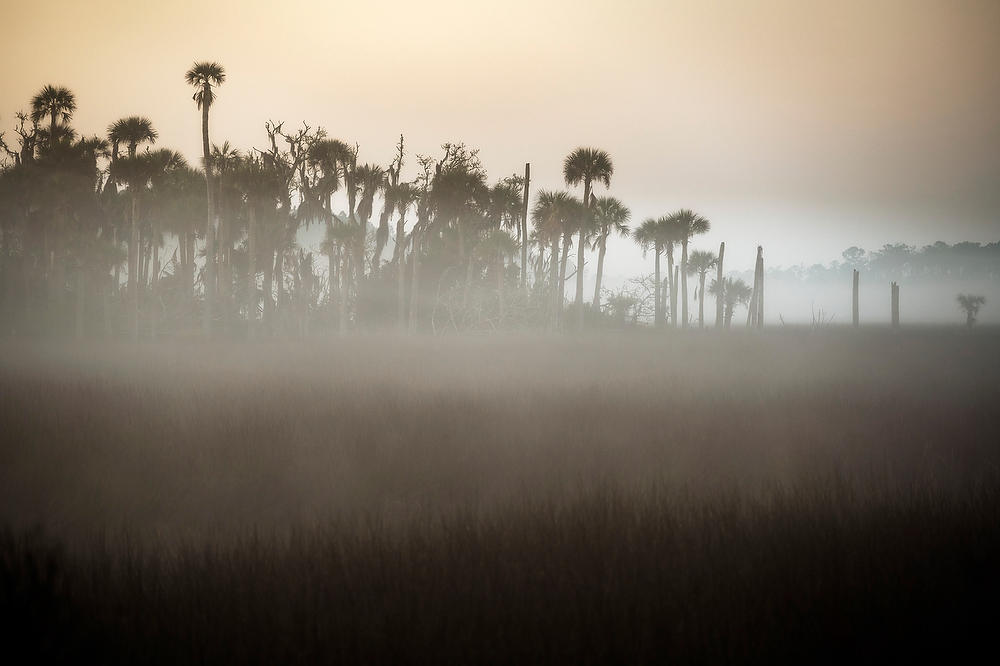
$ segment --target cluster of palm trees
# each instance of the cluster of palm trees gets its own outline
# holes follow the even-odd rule
[[[699,325],[704,325],[705,280],[711,267],[719,270],[711,289],[731,320],[732,307],[746,300],[737,282],[722,280],[721,259],[706,251],[687,252],[690,239],[708,230],[708,220],[686,209],[645,223],[632,232],[628,207],[614,197],[595,195],[596,186],[610,187],[614,170],[610,156],[603,149],[579,148],[566,157],[562,170],[567,187],[582,188],[582,198],[565,191],[540,190],[529,208],[530,168],[490,183],[476,151],[462,144],[446,143],[438,156],[416,155],[416,178],[403,179],[407,153],[401,136],[392,162],[386,166],[359,161],[359,147],[306,124],[292,130],[269,120],[264,147],[242,152],[210,140],[210,111],[227,76],[222,65],[202,61],[185,72],[202,124],[202,165],[190,166],[178,152],[158,147],[159,135],[148,117],[127,116],[110,124],[105,137],[79,137],[70,125],[77,103],[69,89],[47,85],[32,100],[30,114],[19,114],[13,147],[0,133],[0,146],[8,158],[0,174],[0,270],[5,331],[75,330],[79,336],[95,332],[139,338],[201,330],[206,335],[242,332],[249,336],[308,332],[313,325],[337,330],[389,324],[405,330],[492,328],[518,326],[583,327],[587,317],[599,322],[608,306],[602,287],[608,239],[629,236],[656,253],[655,324],[689,325],[687,275],[698,275]],[[321,227],[326,268],[296,241],[300,228]],[[584,299],[586,251],[596,253],[596,283],[592,299]],[[564,286],[575,276],[575,299],[567,304]],[[661,291],[660,257],[665,251],[669,268]],[[680,267],[674,268],[674,246],[681,246]],[[575,242],[575,267],[569,259]]]

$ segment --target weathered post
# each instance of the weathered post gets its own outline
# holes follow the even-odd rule
[[[722,292],[723,288],[723,265],[725,250],[725,242],[720,242],[717,266],[717,279],[716,283],[717,287],[716,302],[716,328],[721,328],[723,325],[723,317],[724,301]]]
[[[899,328],[899,285],[895,282],[891,282],[891,324],[892,328]]]
[[[762,327],[762,293],[763,271],[762,246],[758,246],[757,253],[752,290],[750,300],[748,304],[747,323],[748,327]]]
[[[853,270],[852,305],[852,323],[855,328],[859,327],[859,271],[856,269]]]
[[[757,250],[757,313],[756,317],[757,321],[757,328],[764,328],[764,248],[758,245]]]

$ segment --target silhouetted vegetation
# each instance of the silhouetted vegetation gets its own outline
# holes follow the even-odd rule
[[[194,166],[170,148],[151,148],[162,139],[149,118],[129,115],[109,124],[106,137],[79,137],[70,124],[78,106],[73,92],[48,84],[31,101],[30,113],[19,113],[10,142],[0,133],[4,155],[0,176],[0,306],[4,335],[149,338],[207,336],[259,337],[382,328],[430,332],[567,327],[566,281],[577,284],[571,306],[576,325],[621,325],[622,294],[602,291],[608,237],[629,234],[630,210],[621,200],[594,195],[597,183],[609,188],[614,168],[608,152],[583,146],[565,157],[563,171],[567,187],[582,186],[582,199],[565,192],[537,191],[533,206],[523,197],[525,178],[517,173],[491,182],[476,150],[459,143],[445,143],[438,154],[410,156],[402,136],[388,166],[360,161],[360,147],[307,123],[291,130],[282,122],[265,122],[261,146],[243,151],[211,140],[209,113],[227,74],[220,64],[201,61],[184,74],[202,121],[202,164]],[[830,283],[857,269],[863,283],[977,278],[996,280],[1000,274],[999,244],[939,243],[918,250],[898,243],[870,253],[853,246],[835,264],[767,271],[768,278]],[[652,323],[689,326],[688,244],[710,228],[707,218],[683,208],[658,219],[635,239],[666,258],[666,274],[653,294]],[[300,232],[317,225],[325,231],[321,257],[297,245]],[[586,250],[597,253],[594,299],[583,298]],[[723,302],[718,302],[717,327],[723,320]],[[682,254],[676,271],[674,249],[678,244]],[[703,302],[697,318],[703,328]]]

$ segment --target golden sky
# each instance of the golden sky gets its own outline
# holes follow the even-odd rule
[[[199,154],[200,119],[182,75],[195,59],[222,62],[229,77],[212,112],[212,141],[229,140],[240,148],[263,144],[265,119],[324,126],[332,136],[360,144],[362,161],[389,162],[398,134],[405,133],[410,153],[434,153],[442,142],[459,140],[478,148],[493,179],[531,164],[536,187],[561,187],[561,157],[580,144],[602,147],[612,155],[616,169],[611,192],[630,205],[637,220],[681,207],[696,208],[716,225],[702,246],[727,240],[734,263],[751,265],[754,245],[762,242],[772,264],[828,261],[852,244],[1000,239],[1000,2],[992,0],[703,1],[699,2],[469,1],[262,2],[213,0],[150,3],[107,0],[49,2],[4,4],[0,20],[8,27],[0,44],[0,129],[6,129],[38,88],[50,82],[74,89],[80,106],[73,124],[83,133],[94,134],[122,115],[150,116],[165,146],[180,149],[194,162]],[[612,248],[611,276],[638,273],[639,252],[624,242]]]

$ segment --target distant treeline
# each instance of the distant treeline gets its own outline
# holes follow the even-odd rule
[[[808,266],[772,267],[767,270],[767,275],[775,278],[813,283],[838,282],[850,281],[852,271],[857,270],[871,281],[906,280],[910,284],[922,281],[963,280],[979,280],[1000,281],[1000,242],[984,244],[972,242],[960,242],[952,245],[940,241],[920,248],[900,243],[884,245],[880,250],[868,251],[853,245],[842,253],[842,260]]]

